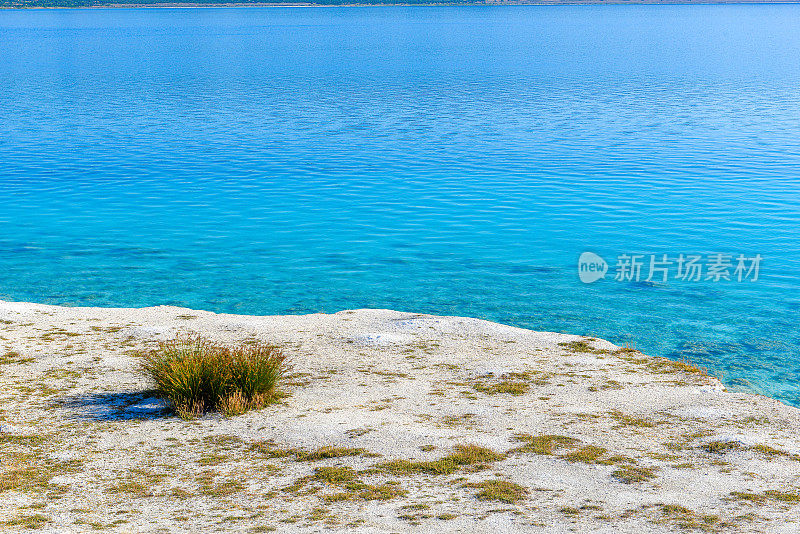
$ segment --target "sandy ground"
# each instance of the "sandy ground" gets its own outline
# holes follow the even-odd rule
[[[169,307],[138,309],[67,308],[0,301],[0,530],[57,532],[266,532],[270,531],[427,532],[799,532],[800,523],[800,411],[759,395],[726,392],[719,382],[693,368],[616,347],[606,341],[520,329],[469,318],[441,317],[384,310],[355,310],[326,315],[256,317],[227,315]],[[293,365],[282,402],[235,418],[213,415],[187,422],[174,416],[139,372],[136,353],[180,332],[196,332],[223,343],[258,339],[282,346]]]

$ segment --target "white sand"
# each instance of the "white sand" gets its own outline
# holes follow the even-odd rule
[[[592,352],[576,352],[563,345],[581,337],[519,329],[475,319],[421,315],[384,310],[346,311],[331,315],[254,317],[217,314],[170,307],[138,309],[67,308],[0,301],[0,522],[13,532],[31,525],[45,532],[173,532],[248,531],[449,532],[673,532],[698,528],[728,532],[800,532],[800,435],[800,411],[762,396],[725,392],[718,381],[636,353],[615,352],[618,347],[601,340],[590,341]],[[281,345],[293,361],[291,396],[262,410],[231,418],[213,415],[187,422],[165,412],[163,402],[147,394],[148,382],[138,373],[135,352],[189,330],[225,343],[255,338]],[[451,453],[457,444],[475,444],[506,454],[505,458],[442,475],[392,473],[370,468],[395,459],[436,460]],[[380,500],[357,485],[302,480],[324,466],[352,467],[363,484],[401,490],[405,495]],[[275,458],[252,445],[271,439],[277,448],[310,451],[326,446],[361,448],[372,454],[302,462],[296,454]],[[512,437],[516,434],[569,436],[581,441],[548,454],[511,451],[524,445]],[[528,495],[515,503],[479,499],[477,482],[506,480],[524,487]],[[650,480],[625,483],[613,474],[625,466],[652,469]],[[595,462],[570,461],[568,455],[588,445],[607,449]],[[490,392],[504,380],[529,387],[523,395]],[[709,453],[704,446],[713,441],[736,442],[728,452]],[[345,500],[326,502],[325,496],[337,493]]]

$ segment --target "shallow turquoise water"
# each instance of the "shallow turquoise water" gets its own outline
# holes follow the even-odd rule
[[[223,312],[256,314],[299,313],[371,307],[474,316],[537,329],[595,335],[673,358],[687,358],[720,373],[729,385],[758,391],[800,406],[800,61],[800,5],[473,8],[252,9],[0,11],[0,298],[72,305],[113,306],[180,305]],[[612,280],[616,257],[625,253],[669,255],[726,253],[764,256],[758,280],[649,283]],[[576,261],[583,251],[597,252],[611,264],[612,274],[592,285],[579,282]]]

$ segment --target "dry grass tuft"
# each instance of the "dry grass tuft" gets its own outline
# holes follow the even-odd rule
[[[284,374],[286,358],[277,347],[260,343],[239,345],[230,347],[218,344],[198,336],[180,338],[160,344],[159,348],[142,355],[142,371],[155,382],[157,391],[161,396],[170,400],[179,416],[188,419],[212,410],[218,410],[227,415],[239,415],[251,409],[261,408],[276,398],[276,385]]]

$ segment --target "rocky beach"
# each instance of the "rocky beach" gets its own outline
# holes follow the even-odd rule
[[[357,310],[298,316],[236,316],[165,306],[137,309],[80,308],[0,302],[0,524],[11,531],[34,528],[44,532],[266,532],[270,531],[439,532],[797,532],[800,506],[800,411],[767,397],[726,391],[719,381],[689,363],[656,358],[599,339],[526,330],[480,320],[383,310]],[[220,343],[267,342],[281,347],[292,367],[280,386],[283,398],[265,408],[230,418],[214,413],[192,420],[179,419],[156,395],[140,370],[139,354],[181,334],[198,334]]]

